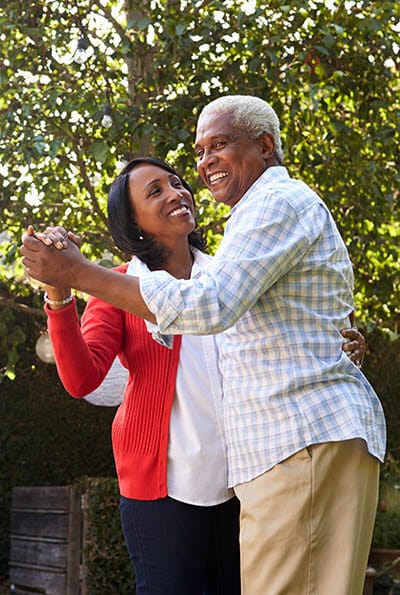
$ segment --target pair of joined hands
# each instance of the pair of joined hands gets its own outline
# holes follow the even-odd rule
[[[46,290],[52,299],[61,299],[69,293],[71,287],[80,288],[76,283],[76,274],[82,274],[82,267],[88,262],[80,252],[81,240],[79,236],[61,226],[48,227],[42,232],[36,232],[33,226],[29,226],[23,237],[23,243],[21,250],[23,257],[22,261],[27,271],[30,276],[46,285]],[[356,366],[361,367],[366,349],[365,338],[353,325],[352,328],[344,329],[340,332],[346,340],[342,348]]]
[[[23,257],[22,262],[31,277],[51,287],[60,289],[65,288],[70,288],[73,284],[74,273],[73,266],[80,267],[86,260],[80,251],[81,239],[75,234],[60,226],[54,227],[48,227],[42,232],[37,232],[31,224],[22,238],[22,245],[20,251]]]
[[[23,243],[21,250],[23,257],[22,261],[30,276],[42,282],[47,295],[52,300],[59,300],[64,298],[70,294],[70,286],[64,277],[62,284],[56,283],[48,283],[41,273],[39,269],[46,269],[46,264],[51,256],[51,252],[43,251],[43,247],[52,247],[58,250],[64,250],[68,248],[68,241],[72,242],[79,250],[82,241],[74,232],[68,232],[63,226],[48,227],[42,232],[37,232],[31,224],[23,236]]]

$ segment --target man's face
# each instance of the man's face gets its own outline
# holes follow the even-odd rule
[[[260,139],[252,140],[242,131],[231,126],[231,114],[220,115],[211,113],[200,118],[197,128],[195,144],[195,150],[197,157],[197,171],[217,202],[222,202],[232,207],[236,204],[255,181],[266,169],[266,160],[271,147],[266,148],[266,141],[273,145],[272,137],[265,135]]]

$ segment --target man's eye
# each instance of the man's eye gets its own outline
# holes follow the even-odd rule
[[[218,141],[215,143],[215,147],[218,148],[224,147],[226,145],[226,141]]]
[[[204,153],[204,151],[203,150],[200,150],[196,151],[196,157],[197,159],[201,159]]]

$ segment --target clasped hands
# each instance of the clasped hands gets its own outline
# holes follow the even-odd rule
[[[20,250],[23,257],[22,262],[28,273],[31,277],[50,286],[59,287],[74,286],[74,276],[85,260],[80,251],[81,239],[72,232],[67,232],[62,226],[52,227],[47,227],[44,232],[38,232],[30,225],[23,236]]]

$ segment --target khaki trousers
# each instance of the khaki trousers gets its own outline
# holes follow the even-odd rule
[[[377,505],[379,476],[379,461],[367,453],[365,442],[359,439],[313,445],[297,453],[260,476],[235,488],[235,492],[241,503],[241,524],[240,531],[242,595],[358,595],[362,594]]]

